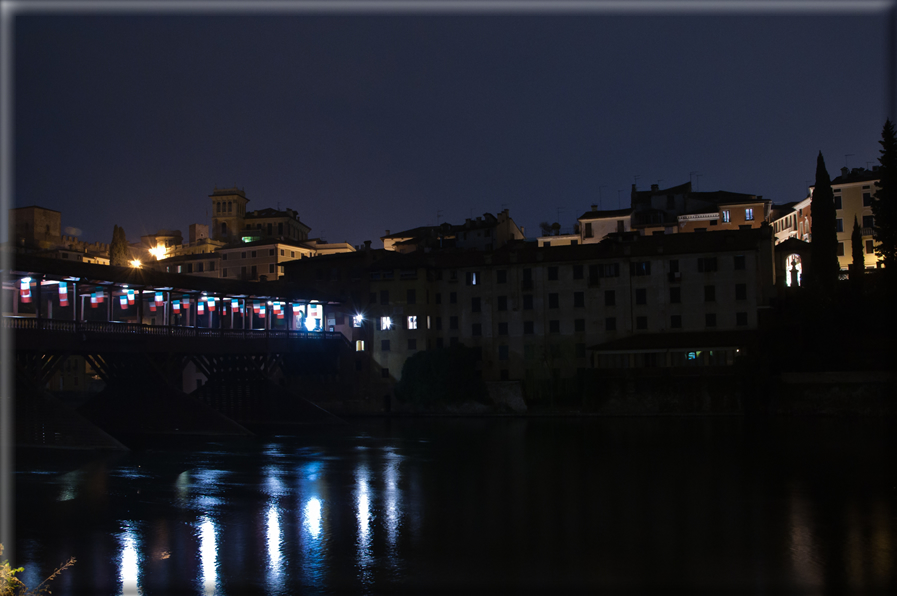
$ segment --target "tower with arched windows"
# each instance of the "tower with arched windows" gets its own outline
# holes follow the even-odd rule
[[[212,226],[211,235],[213,239],[227,242],[239,237],[244,227],[244,220],[246,213],[246,205],[250,200],[246,198],[244,190],[235,187],[222,189],[216,187],[210,197],[212,204]]]

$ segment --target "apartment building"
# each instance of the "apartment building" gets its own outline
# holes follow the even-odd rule
[[[332,255],[327,262],[292,264],[286,273],[292,282],[352,280],[352,295],[342,319],[366,328],[357,358],[369,360],[370,381],[377,385],[374,393],[387,391],[401,378],[403,363],[416,352],[461,344],[480,349],[482,377],[489,381],[575,378],[582,368],[634,366],[643,353],[654,353],[651,362],[658,366],[675,366],[699,345],[711,346],[725,332],[727,349],[718,351],[716,364],[731,364],[738,346],[732,344],[733,333],[757,330],[759,309],[764,308],[775,289],[772,231],[766,226],[757,229],[729,230],[716,234],[640,235],[636,233],[613,234],[600,244],[538,247],[533,243],[510,243],[497,251],[455,251],[399,253],[394,251],[371,251],[369,256]],[[601,347],[631,336],[640,338],[635,348],[597,356]]]
[[[695,192],[689,182],[674,187],[662,189],[656,184],[651,185],[650,191],[639,191],[633,183],[630,208],[623,209],[599,211],[596,205],[577,219],[580,234],[579,243],[590,244],[601,242],[608,234],[638,231],[641,235],[685,233],[753,228],[758,228],[769,218],[772,202],[760,196],[726,191]]]
[[[876,242],[873,235],[874,219],[871,204],[880,176],[877,166],[870,170],[862,168],[849,169],[845,167],[841,169],[841,174],[831,181],[834,196],[839,263],[842,271],[847,271],[853,260],[851,239],[855,218],[861,230],[864,262],[867,269],[877,267],[880,259],[875,252]],[[776,245],[792,237],[807,242],[812,242],[812,195],[814,187],[810,185],[806,198],[798,202],[775,206],[770,222],[775,234]]]
[[[466,219],[464,224],[451,224],[447,222],[436,226],[423,226],[392,234],[388,229],[381,239],[385,250],[407,253],[420,249],[435,249],[458,248],[468,250],[493,251],[511,241],[524,239],[524,229],[517,225],[509,214],[509,210],[505,209],[496,215],[486,213],[480,217]]]

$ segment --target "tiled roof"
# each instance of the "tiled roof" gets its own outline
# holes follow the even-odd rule
[[[577,219],[582,220],[590,220],[608,218],[616,218],[628,216],[632,214],[633,210],[632,207],[628,208],[613,210],[603,210],[599,211],[597,210],[593,211],[591,210],[586,212]]]

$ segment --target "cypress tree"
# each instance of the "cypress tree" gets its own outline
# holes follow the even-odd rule
[[[851,280],[855,279],[860,279],[865,270],[865,262],[862,238],[862,233],[856,215],[851,237],[852,265],[852,270],[850,276]]]
[[[834,195],[831,185],[831,180],[824,163],[823,155],[820,150],[817,160],[816,178],[811,203],[812,222],[811,227],[812,238],[811,247],[811,265],[809,273],[809,281],[812,288],[824,296],[833,296],[840,273],[840,268],[837,251],[836,213],[834,205]]]
[[[872,209],[874,216],[874,235],[879,244],[876,248],[876,253],[881,256],[885,269],[885,274],[894,284],[894,279],[897,275],[897,142],[893,123],[888,119],[883,127],[879,162],[880,166],[879,171],[881,177],[878,183],[878,187],[872,198]]]
[[[127,266],[129,263],[130,252],[125,233],[123,229],[117,225],[114,226],[112,241],[110,245],[110,264],[114,266]]]

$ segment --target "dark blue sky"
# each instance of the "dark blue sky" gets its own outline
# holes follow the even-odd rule
[[[114,224],[122,225],[131,241],[162,228],[187,230],[190,223],[209,223],[208,198],[215,185],[244,187],[252,208],[294,207],[316,236],[355,244],[406,228],[497,212],[506,207],[531,238],[538,235],[538,222],[558,220],[567,228],[593,203],[608,209],[626,206],[635,175],[640,189],[695,180],[701,189],[761,194],[777,203],[800,200],[814,177],[816,154],[821,149],[833,178],[841,166],[864,167],[877,159],[881,129],[886,116],[886,19],[883,12],[816,14],[526,14],[319,14],[295,12],[272,14],[83,14],[19,13],[15,23],[14,206],[38,205],[63,212],[63,225],[82,229],[82,240],[109,242]]]

